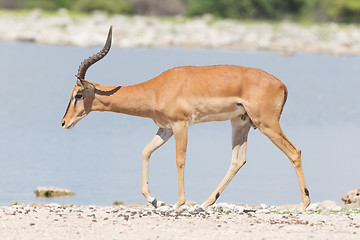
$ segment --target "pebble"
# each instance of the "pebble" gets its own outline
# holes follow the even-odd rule
[[[255,213],[258,214],[267,214],[271,212],[269,209],[258,209],[258,211],[257,209]]]
[[[163,206],[157,209],[144,206],[135,207],[126,205],[120,206],[64,206],[56,204],[43,205],[39,204],[21,204],[17,203],[10,207],[0,205],[0,239],[16,239],[20,233],[30,239],[93,239],[97,238],[112,239],[116,233],[116,238],[123,239],[155,238],[162,239],[233,239],[241,234],[247,239],[278,239],[278,236],[285,236],[289,239],[338,239],[358,239],[360,232],[360,210],[343,209],[339,212],[329,210],[317,211],[321,208],[314,208],[301,214],[294,210],[290,210],[274,206],[269,207],[264,205],[244,205],[224,203],[220,203],[210,207],[201,212],[182,210],[175,210],[169,205]],[[188,208],[194,209],[200,205],[195,203]],[[229,208],[229,212],[222,211]],[[217,233],[215,229],[220,229]]]
[[[16,211],[14,208],[10,207],[5,207],[3,210],[3,212],[7,215],[15,215]]]

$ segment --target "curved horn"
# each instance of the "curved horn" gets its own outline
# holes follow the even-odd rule
[[[100,60],[104,57],[106,56],[106,55],[109,51],[111,47],[112,31],[112,25],[109,30],[108,36],[106,41],[105,45],[102,50],[90,57],[84,60],[80,65],[78,71],[77,78],[82,79],[86,78],[85,77],[86,72],[89,67]]]

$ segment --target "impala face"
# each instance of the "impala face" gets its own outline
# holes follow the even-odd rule
[[[74,127],[79,121],[91,112],[93,101],[95,97],[95,90],[94,86],[90,83],[84,80],[77,79],[77,85],[75,85],[72,91],[70,101],[68,107],[64,116],[62,120],[62,127],[66,129],[70,129]]]
[[[93,84],[85,80],[85,75],[88,68],[106,56],[109,51],[111,47],[112,27],[110,27],[109,31],[105,45],[102,50],[90,57],[84,60],[80,65],[78,70],[77,79],[77,83],[73,89],[68,107],[64,116],[62,120],[62,127],[66,129],[70,129],[75,126],[77,122],[78,122],[88,114],[91,112],[94,99],[95,99],[95,88]]]

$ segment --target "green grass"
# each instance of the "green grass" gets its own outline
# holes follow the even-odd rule
[[[0,16],[3,15],[8,15],[21,17],[25,17],[37,10],[31,9],[9,10],[10,9],[0,9]],[[91,13],[78,12],[74,11],[66,10],[66,14],[72,18],[74,20],[82,18],[89,18],[93,16],[93,14]],[[42,17],[56,17],[61,16],[64,14],[62,12],[58,11],[53,11],[39,10],[39,16]],[[109,16],[109,13],[105,15]]]
[[[243,20],[235,19],[231,19],[211,16],[209,17],[201,17],[200,19],[206,20],[207,25],[211,27],[212,26],[223,21],[229,21],[236,24],[251,25],[265,24],[271,26],[275,32],[276,31],[280,30],[281,24],[287,22],[291,24],[295,24],[301,27],[305,28],[309,28],[315,26],[319,27],[321,32],[325,39],[331,37],[331,23],[319,23],[306,20],[264,20],[242,19]],[[76,11],[69,10],[65,10],[65,14],[61,11],[51,11],[39,10],[39,17],[59,17],[65,15],[69,16],[74,21],[85,18],[91,18],[93,15],[93,13],[88,13]],[[164,16],[156,16],[148,18],[155,18],[161,21],[165,22],[169,22],[177,24],[183,24],[197,19],[200,17],[189,17],[185,16],[180,17]],[[29,15],[35,11],[31,9],[8,10],[10,9],[0,9],[0,16],[4,15],[8,15],[21,17],[25,17]],[[336,23],[339,29],[347,29],[354,26],[360,29],[360,24],[352,24]],[[104,12],[105,16],[110,18],[117,15]],[[123,16],[130,18],[135,17],[135,15],[124,14]]]

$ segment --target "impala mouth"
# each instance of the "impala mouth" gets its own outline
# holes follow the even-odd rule
[[[73,121],[70,125],[66,126],[66,124],[64,120],[62,123],[62,128],[67,129],[72,129],[74,126],[75,125]]]
[[[75,124],[73,123],[72,123],[68,126],[64,128],[67,129],[69,130],[73,128]]]

